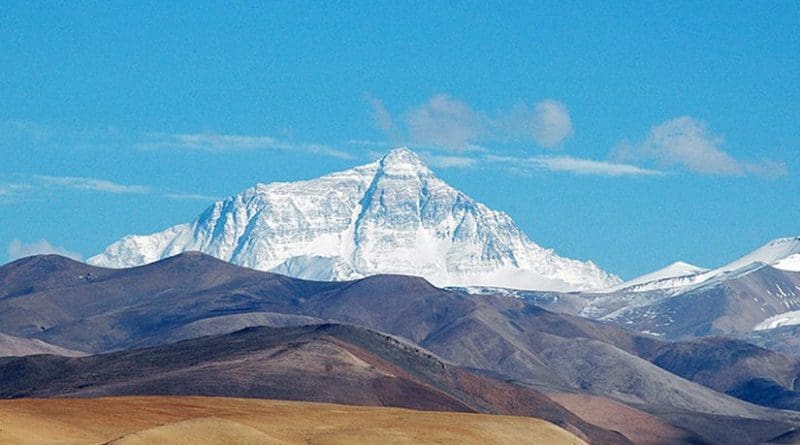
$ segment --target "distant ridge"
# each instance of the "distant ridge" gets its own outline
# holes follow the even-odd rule
[[[619,284],[607,289],[607,291],[624,289],[634,291],[648,291],[660,289],[678,289],[720,279],[726,279],[739,274],[746,273],[764,265],[768,265],[778,269],[793,272],[800,272],[800,237],[795,236],[775,239],[730,263],[714,269],[706,269],[681,262],[677,262],[665,268]]]

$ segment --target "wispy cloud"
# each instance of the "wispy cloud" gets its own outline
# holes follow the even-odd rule
[[[213,152],[227,152],[241,150],[277,150],[291,152],[302,152],[328,156],[341,159],[354,159],[353,154],[323,144],[307,143],[296,143],[277,139],[270,136],[260,136],[238,135],[206,133],[188,134],[174,134],[152,133],[148,135],[149,141],[136,144],[139,149],[172,149],[195,150]]]
[[[0,204],[6,204],[13,203],[16,195],[10,188],[6,186],[0,185]]]
[[[478,159],[473,157],[463,156],[439,155],[427,152],[421,154],[421,156],[426,163],[434,167],[443,168],[469,168],[474,167],[481,161]]]
[[[608,176],[612,177],[629,176],[665,176],[664,172],[643,168],[628,164],[566,156],[547,156],[521,157],[494,156],[490,155],[485,158],[489,162],[503,163],[513,171],[527,173],[536,170],[540,170],[569,173],[579,175]]]
[[[6,197],[10,197],[15,196],[31,188],[31,186],[27,184],[10,183],[8,184],[0,184],[0,196]]]
[[[186,200],[209,201],[216,201],[218,198],[214,196],[201,194],[183,193],[166,193],[162,195],[165,198],[175,200]]]
[[[578,158],[567,156],[559,156],[557,157],[535,157],[527,159],[526,162],[530,166],[551,171],[564,172],[568,172],[583,175],[624,176],[663,176],[664,172],[638,167],[634,165]]]
[[[97,150],[107,149],[113,147],[132,149],[175,149],[217,152],[226,152],[254,150],[274,150],[327,156],[342,159],[355,159],[354,155],[346,151],[325,144],[293,141],[266,135],[251,135],[210,133],[126,132],[114,127],[96,130],[50,127],[27,121],[0,121],[0,143],[22,141],[26,143],[34,142],[41,146],[50,146],[60,149],[65,146]]]
[[[55,190],[69,189],[90,192],[118,194],[146,194],[167,199],[176,200],[216,201],[218,197],[205,194],[168,191],[159,190],[149,186],[121,184],[106,179],[87,177],[38,175],[29,176],[29,184],[10,183],[6,184],[0,184],[0,203],[13,203],[41,193],[51,193]]]
[[[385,149],[386,148],[392,147],[398,144],[385,141],[361,139],[351,139],[345,142],[348,145],[360,147],[381,148]]]
[[[401,139],[399,130],[395,124],[391,115],[381,100],[370,95],[367,95],[365,99],[371,107],[371,113],[374,125],[381,130],[384,134],[388,136],[391,142],[396,144],[401,143]]]
[[[63,247],[53,245],[48,241],[43,239],[32,243],[24,243],[18,239],[14,239],[8,245],[7,250],[9,261],[11,261],[28,256],[44,254],[56,254],[68,257],[80,261],[82,257],[80,253],[68,250]]]
[[[496,155],[489,153],[479,153],[472,155],[441,155],[424,151],[421,156],[431,166],[442,168],[458,168],[463,169],[480,167],[486,165],[494,165],[510,172],[528,175],[536,171],[560,172],[584,176],[602,176],[613,177],[634,176],[649,177],[666,176],[664,172],[623,163],[566,156],[535,156],[525,157]]]
[[[712,132],[704,121],[688,116],[682,116],[664,122],[653,127],[644,141],[638,144],[622,143],[611,154],[616,159],[628,161],[651,162],[667,167],[679,167],[689,171],[705,174],[742,176],[750,174],[765,175],[786,175],[786,165],[770,160],[763,160],[754,162],[737,159],[730,155],[722,149],[725,141],[723,137]]]
[[[24,198],[32,188],[32,186],[28,184],[10,183],[8,184],[0,184],[0,205],[14,204],[24,199]]]
[[[140,185],[125,185],[102,179],[87,177],[59,176],[36,175],[33,178],[45,186],[52,186],[65,187],[74,189],[113,193],[130,193],[141,194],[148,193],[152,190],[148,187]]]

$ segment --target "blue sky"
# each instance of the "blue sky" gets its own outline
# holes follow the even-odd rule
[[[521,4],[517,2],[467,2],[457,5],[405,2],[277,2],[268,4],[203,2],[4,3],[0,11],[0,250],[0,262],[27,253],[58,249],[86,259],[127,233],[148,233],[192,219],[214,199],[238,192],[254,183],[303,179],[364,163],[400,143],[422,154],[443,179],[491,207],[508,212],[534,241],[567,256],[591,260],[626,279],[681,259],[704,266],[720,265],[778,236],[800,235],[800,152],[800,5],[796,2],[645,2]]]

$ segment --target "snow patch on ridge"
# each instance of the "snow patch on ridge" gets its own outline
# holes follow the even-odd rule
[[[795,272],[800,272],[800,252],[789,256],[778,261],[773,264],[772,266],[778,269]]]
[[[800,324],[800,311],[790,311],[767,318],[752,329],[755,331],[759,331],[773,329],[780,327],[796,325]]]

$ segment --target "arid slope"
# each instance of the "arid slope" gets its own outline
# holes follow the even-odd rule
[[[507,416],[419,411],[391,408],[359,407],[326,404],[248,399],[193,397],[121,397],[89,399],[27,399],[0,401],[0,444],[29,445],[51,443],[89,444],[109,443],[130,445],[156,443],[167,444],[221,444],[225,443],[292,444],[340,444],[351,443],[420,444],[429,443],[462,445],[496,443],[535,444],[584,444],[581,440],[556,426],[538,419]]]

